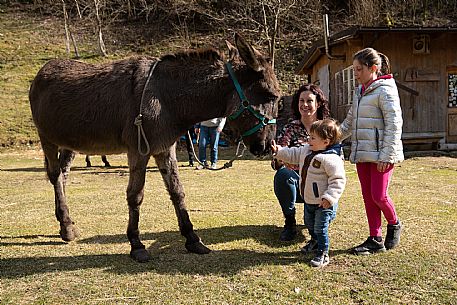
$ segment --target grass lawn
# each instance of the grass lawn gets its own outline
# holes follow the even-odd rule
[[[309,238],[303,224],[303,205],[298,206],[298,218],[302,231],[295,242],[284,243],[277,240],[283,224],[282,214],[273,192],[273,173],[268,160],[260,161],[248,158],[235,162],[233,168],[217,172],[199,171],[186,167],[184,154],[179,154],[181,168],[180,175],[185,190],[188,209],[196,231],[213,252],[203,256],[187,253],[180,235],[174,210],[157,169],[152,161],[148,170],[144,203],[141,210],[140,226],[142,239],[153,257],[149,263],[139,264],[131,260],[128,255],[130,248],[125,234],[128,216],[125,192],[129,175],[125,155],[109,156],[112,168],[104,168],[99,157],[92,157],[93,168],[85,168],[84,156],[78,156],[74,163],[67,188],[67,197],[71,216],[81,230],[82,236],[76,242],[64,243],[58,235],[59,227],[54,215],[53,190],[45,175],[42,154],[35,146],[38,139],[31,117],[28,96],[29,85],[39,68],[51,58],[65,58],[62,20],[25,14],[0,4],[0,304],[426,304],[457,304],[457,236],[457,159],[446,157],[410,158],[396,168],[390,192],[405,227],[400,248],[383,254],[367,257],[355,257],[347,250],[363,241],[368,232],[360,190],[354,166],[347,163],[348,185],[341,201],[337,218],[330,228],[331,246],[331,264],[321,270],[313,269],[307,264],[312,257],[300,254],[298,250]],[[135,53],[157,55],[173,46],[173,41],[165,40],[154,44],[154,49],[141,40],[135,46],[119,44],[107,59],[94,56],[94,42],[80,36],[78,40],[82,59],[89,62],[111,60]],[[220,163],[233,157],[234,149],[222,149]]]
[[[4,151],[0,157],[0,304],[457,304],[457,224],[457,159],[446,157],[425,157],[408,159],[396,168],[390,192],[404,225],[404,230],[400,247],[387,253],[360,258],[348,253],[348,249],[364,240],[368,232],[355,167],[347,162],[348,185],[341,201],[337,218],[330,228],[331,245],[330,264],[323,269],[314,269],[307,264],[312,257],[299,254],[298,249],[309,237],[303,225],[303,205],[298,206],[298,217],[302,232],[296,241],[285,243],[277,240],[284,221],[273,192],[272,181],[274,173],[267,160],[260,161],[248,158],[234,163],[233,168],[216,172],[194,170],[186,166],[184,154],[179,154],[181,179],[185,189],[188,208],[196,231],[213,252],[202,256],[186,252],[172,205],[156,167],[152,161],[148,170],[144,202],[142,206],[140,225],[143,241],[153,257],[151,263],[139,264],[129,259],[129,245],[125,235],[128,213],[125,197],[128,174],[126,156],[108,156],[113,168],[103,168],[100,158],[93,157],[94,168],[85,168],[84,156],[78,155],[75,161],[67,188],[67,196],[71,216],[82,231],[81,239],[70,243],[63,242],[58,235],[59,225],[55,219],[52,187],[45,177],[41,152],[37,149]],[[221,153],[221,162],[232,157],[233,149],[224,149]]]

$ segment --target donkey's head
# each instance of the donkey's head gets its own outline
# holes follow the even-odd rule
[[[240,35],[236,34],[235,39],[236,47],[227,42],[230,52],[230,61],[227,65],[227,69],[234,84],[237,89],[233,96],[236,100],[235,107],[228,119],[232,129],[237,137],[242,137],[245,143],[249,146],[249,150],[256,156],[261,156],[269,153],[271,140],[274,139],[276,131],[275,119],[278,111],[278,101],[280,97],[280,92],[279,85],[269,60],[245,41]],[[233,65],[236,72],[233,72],[231,65]],[[239,86],[235,85],[239,81]]]

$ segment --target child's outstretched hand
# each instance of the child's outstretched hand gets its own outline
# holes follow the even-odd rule
[[[276,143],[274,139],[273,141],[272,139],[271,144],[272,153],[275,154],[277,153],[280,146],[276,145]]]

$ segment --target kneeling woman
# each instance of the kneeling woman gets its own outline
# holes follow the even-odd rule
[[[277,145],[287,147],[299,147],[308,142],[310,128],[315,121],[324,119],[330,116],[327,98],[319,87],[313,84],[307,84],[300,87],[295,93],[293,97],[291,106],[293,114],[293,120],[285,125],[283,129],[280,131],[276,140]],[[275,159],[272,161],[272,165],[277,171],[274,177],[274,192],[280,204],[285,220],[284,229],[280,236],[280,240],[285,241],[289,241],[294,239],[297,233],[295,216],[296,212],[295,203],[298,202],[303,203],[299,190],[299,168],[295,165],[285,164]]]

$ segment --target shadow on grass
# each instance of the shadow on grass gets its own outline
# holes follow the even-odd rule
[[[38,167],[34,167],[20,168],[2,169],[2,171],[7,172],[41,172],[45,173],[45,168],[42,166]]]
[[[56,238],[60,239],[60,235],[23,235],[21,236],[0,236],[0,246],[4,247],[13,246],[19,246],[23,247],[27,245],[35,246],[38,245],[62,245],[67,244],[65,241],[61,240],[52,240],[44,241],[39,239],[45,239]],[[32,240],[36,239],[39,241],[34,241],[30,243],[26,243],[14,240],[21,239]]]
[[[239,225],[235,226],[228,226],[195,230],[205,244],[214,244],[230,242],[241,240],[252,239],[258,243],[273,248],[280,248],[289,246],[293,244],[303,243],[306,239],[302,233],[303,226],[299,226],[298,234],[294,241],[288,242],[283,242],[279,241],[279,235],[283,228],[272,225]],[[186,240],[181,236],[179,231],[165,231],[156,233],[146,232],[140,234],[140,238],[146,245],[150,239],[154,241],[155,247],[159,248],[163,246],[182,243]],[[90,238],[79,240],[79,243],[96,244],[103,244],[124,243],[127,239],[126,235],[121,234],[111,235],[95,236]],[[152,245],[150,251],[154,250]]]
[[[87,167],[77,166],[71,168],[70,174],[71,176],[71,172],[82,172],[85,174],[119,174],[119,172],[124,173],[130,172],[128,166],[112,166],[108,167],[102,166],[97,166]],[[32,167],[18,168],[2,169],[2,171],[9,172],[41,172],[45,173],[46,171],[44,167],[40,166],[41,167]],[[156,166],[147,166],[147,172],[158,172],[158,167]],[[102,169],[106,169],[106,171],[99,171]],[[98,171],[94,171],[95,168]]]
[[[312,258],[312,254],[306,255],[299,253],[299,245],[304,239],[303,235],[299,236],[293,244],[298,244],[295,251],[279,251],[276,249],[289,247],[292,243],[286,243],[278,241],[278,234],[282,228],[269,225],[248,225],[246,226],[235,226],[205,229],[197,231],[210,248],[216,248],[215,244],[248,239],[252,239],[261,244],[269,246],[273,250],[260,252],[252,249],[241,249],[213,250],[210,254],[200,255],[189,253],[184,249],[184,240],[177,231],[168,231],[156,233],[147,233],[142,235],[144,243],[148,245],[148,240],[153,240],[148,249],[152,257],[150,262],[143,264],[137,263],[131,259],[127,253],[123,254],[82,255],[66,257],[35,257],[25,257],[0,259],[0,278],[17,278],[37,274],[60,272],[95,268],[99,268],[117,274],[133,274],[151,271],[161,274],[233,275],[256,266],[273,265],[287,265],[299,263],[306,263]],[[77,241],[83,244],[100,244],[127,243],[125,235],[101,235]],[[348,250],[332,250],[329,255],[334,256],[348,253]],[[17,244],[0,241],[0,247],[4,248]],[[20,245],[42,245],[42,240],[35,243],[23,243]],[[52,242],[49,246],[62,246]]]

